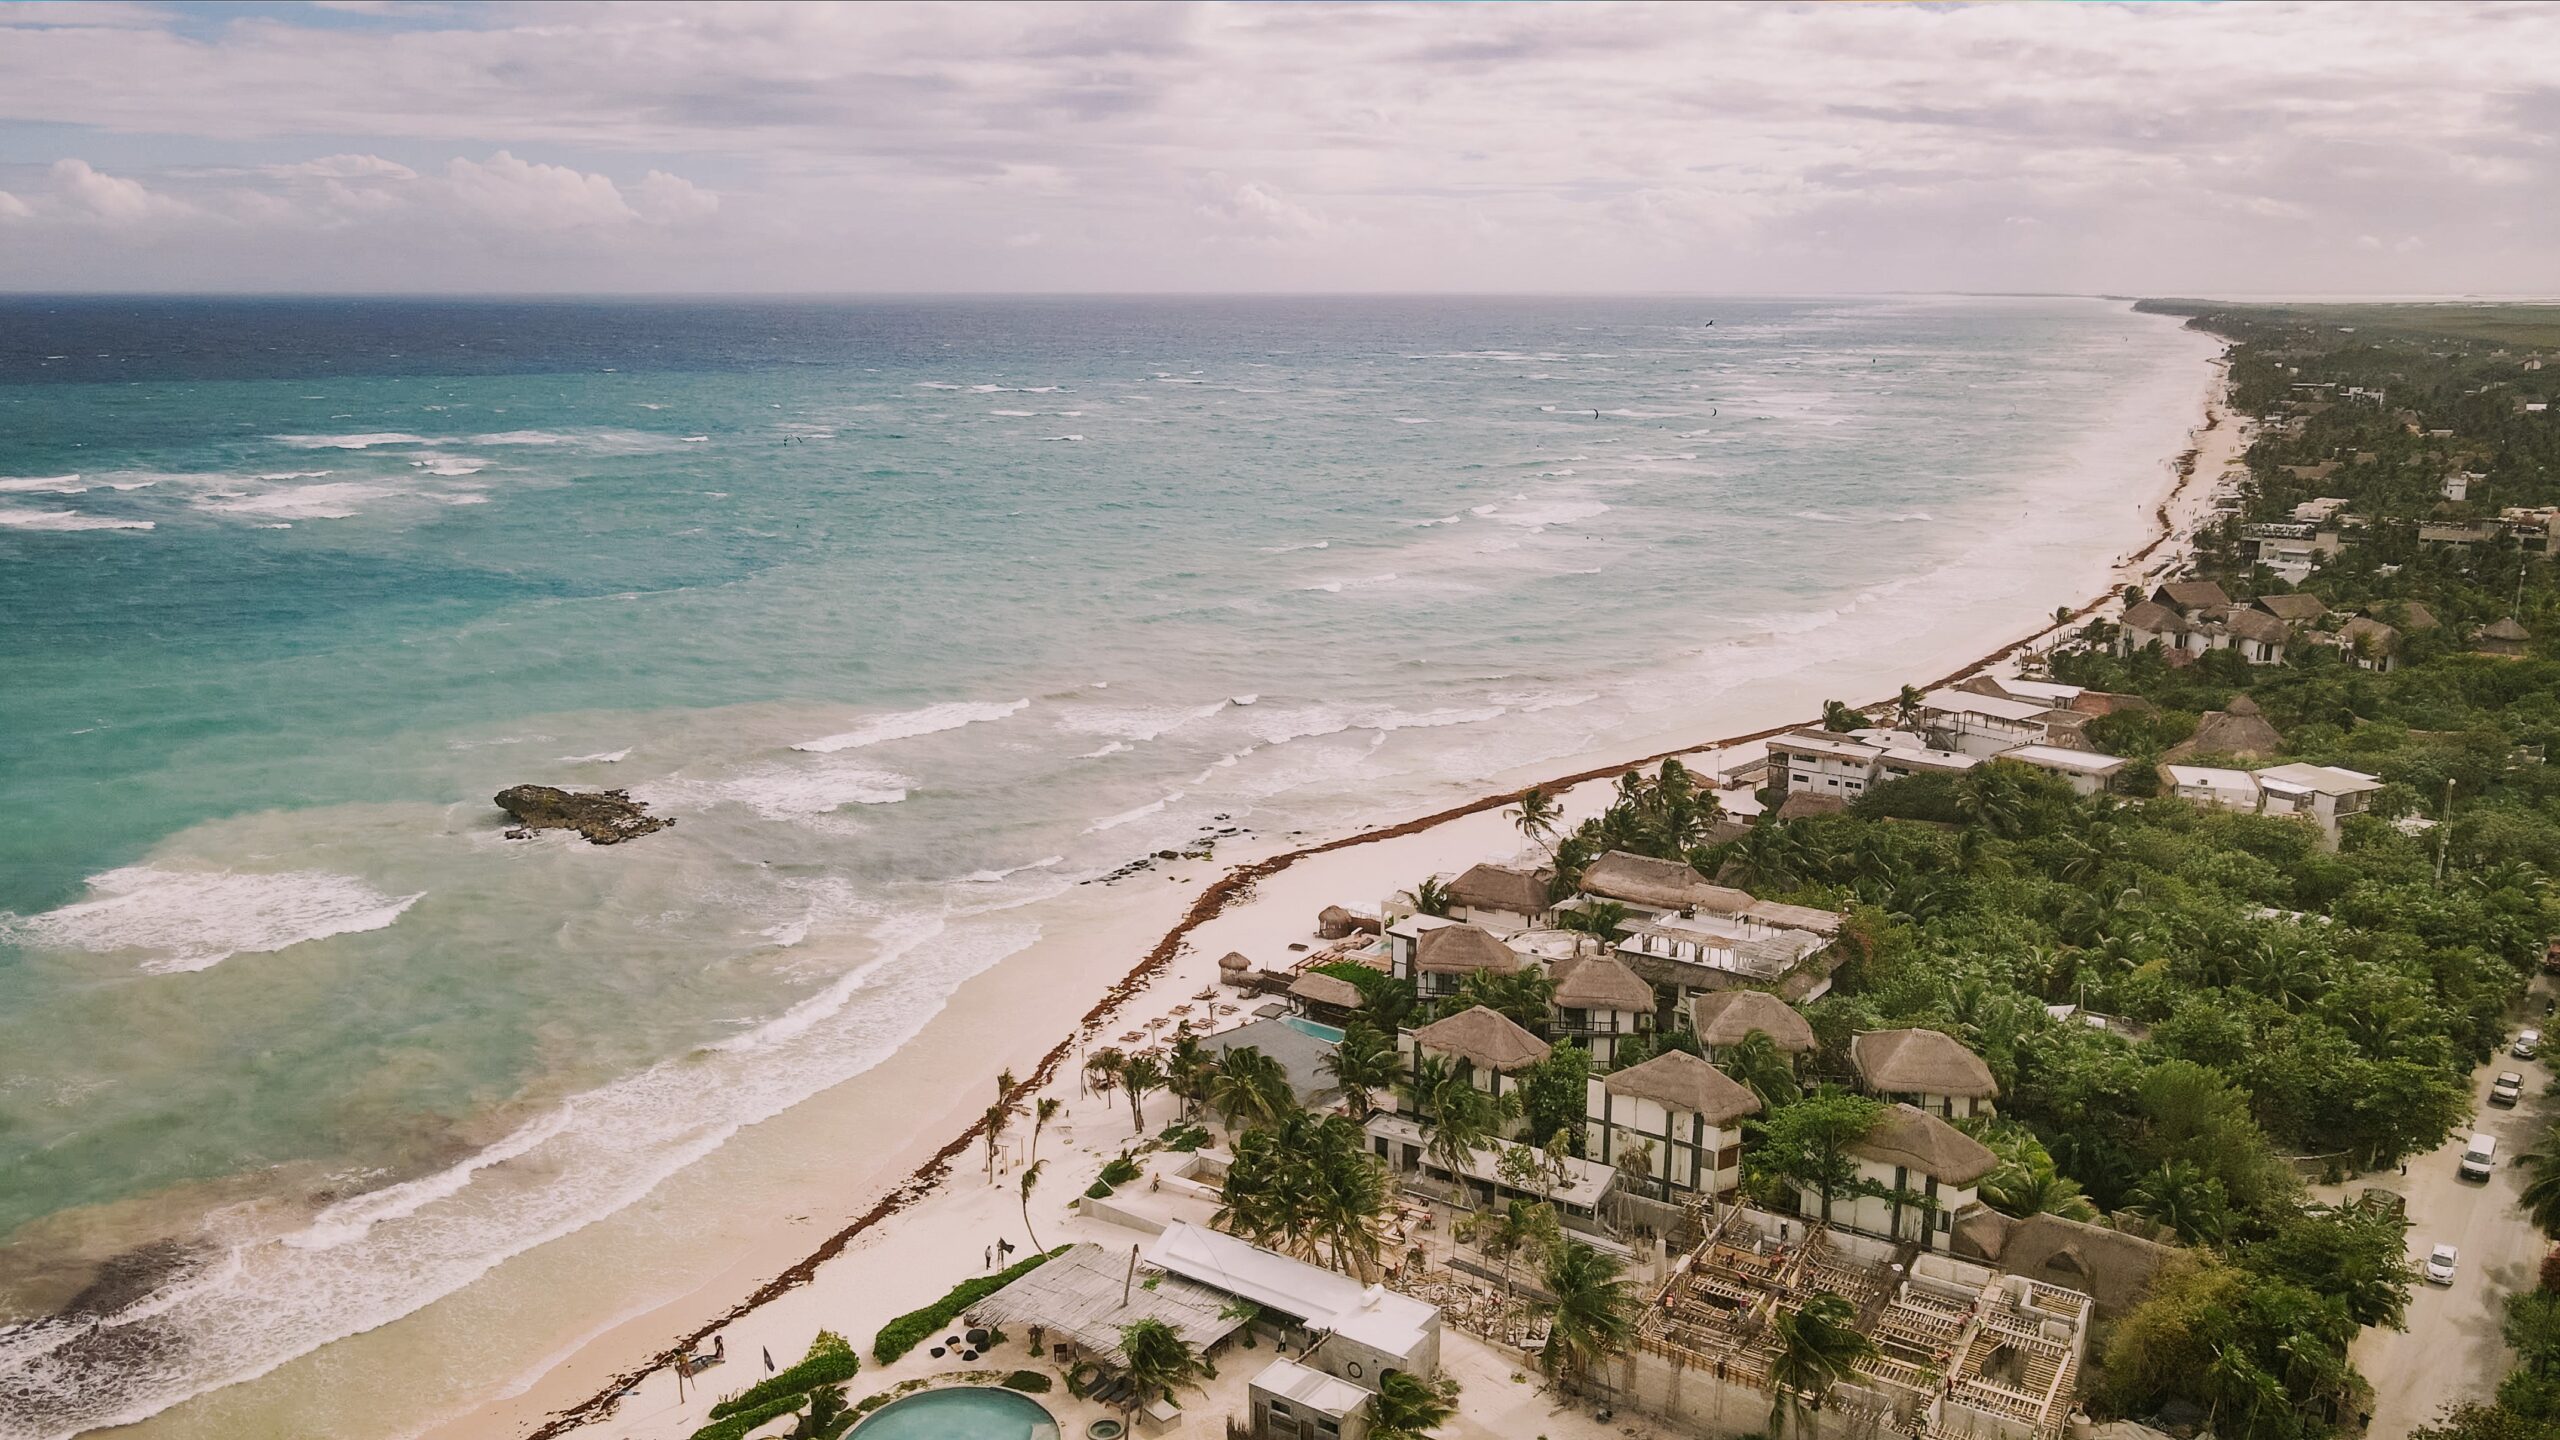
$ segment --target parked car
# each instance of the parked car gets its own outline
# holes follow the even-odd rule
[[[2488,1096],[2488,1102],[2495,1106],[2511,1108],[2519,1103],[2524,1077],[2518,1072],[2499,1072],[2494,1080]]]
[[[2486,1182],[2492,1172],[2497,1148],[2497,1138],[2484,1133],[2475,1133],[2470,1136],[2458,1165],[2458,1174],[2461,1179]]]
[[[2448,1243],[2434,1246],[2424,1265],[2424,1274],[2427,1282],[2448,1286],[2452,1283],[2458,1263],[2458,1247]]]
[[[2538,1029],[2528,1028],[2521,1030],[2510,1048],[2510,1054],[2516,1058],[2532,1060],[2537,1055],[2540,1041],[2542,1037]]]

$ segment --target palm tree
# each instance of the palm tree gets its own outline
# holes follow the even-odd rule
[[[1833,732],[1848,732],[1867,727],[1869,722],[1865,716],[1844,702],[1826,699],[1822,707],[1822,729]]]
[[[1625,904],[1610,900],[1593,900],[1568,909],[1560,909],[1556,914],[1557,928],[1598,939],[1604,952],[1613,943],[1620,928],[1633,914]],[[1576,952],[1580,951],[1580,943],[1577,939]]]
[[[1205,1096],[1216,1069],[1216,1057],[1208,1051],[1197,1035],[1186,1032],[1177,1035],[1168,1049],[1164,1064],[1166,1089],[1182,1101],[1179,1119],[1187,1121],[1193,1117],[1197,1105]]]
[[[1548,1338],[1540,1353],[1541,1368],[1570,1391],[1578,1393],[1593,1367],[1622,1349],[1632,1335],[1637,1301],[1618,1261],[1582,1241],[1569,1239],[1553,1251],[1540,1277],[1553,1300]]]
[[[1893,719],[1897,728],[1912,729],[1918,726],[1925,696],[1918,689],[1907,684],[1902,686],[1894,703]]]
[[[1953,782],[1953,800],[1959,819],[1968,826],[1978,826],[2002,837],[2015,835],[2023,819],[2024,798],[2016,778],[2007,764],[1987,763],[1967,771]]]
[[[1532,787],[1521,793],[1514,805],[1506,813],[1526,839],[1544,846],[1552,853],[1554,841],[1561,821],[1560,807],[1555,797],[1542,787]]]
[[[1720,1048],[1715,1064],[1730,1078],[1754,1092],[1766,1110],[1772,1113],[1803,1096],[1789,1059],[1766,1032],[1754,1029],[1733,1044]]]
[[[1166,1080],[1166,1070],[1154,1056],[1142,1054],[1131,1059],[1122,1068],[1119,1081],[1129,1100],[1136,1133],[1144,1134],[1143,1100],[1147,1094],[1164,1087]]]
[[[985,1111],[983,1117],[986,1173],[989,1183],[993,1182],[1002,1139],[1015,1117],[1022,1113],[1021,1106],[1000,1100]]]
[[[1461,1011],[1478,1005],[1495,1011],[1535,1034],[1545,1032],[1552,1019],[1554,996],[1559,984],[1544,968],[1527,966],[1506,975],[1480,970],[1466,975],[1455,993],[1452,1010]]]
[[[1425,915],[1447,917],[1453,901],[1446,884],[1436,874],[1419,882],[1412,888],[1411,894],[1418,912]]]
[[[825,1385],[810,1390],[807,1395],[807,1407],[801,1414],[789,1434],[790,1440],[815,1440],[837,1433],[837,1422],[844,1418],[848,1405],[841,1385]]]
[[[1166,1322],[1148,1317],[1120,1327],[1120,1344],[1132,1390],[1122,1403],[1124,1422],[1142,1405],[1159,1398],[1170,1400],[1178,1388],[1197,1388],[1207,1369],[1201,1359]]]
[[[1355,1122],[1365,1122],[1374,1111],[1373,1096],[1392,1087],[1400,1071],[1400,1059],[1388,1037],[1364,1019],[1355,1017],[1345,1027],[1343,1038],[1320,1063],[1343,1092]]]
[[[2138,1178],[2126,1193],[2125,1211],[2167,1227],[2190,1240],[2219,1240],[2229,1224],[2228,1204],[2222,1182],[2187,1160],[2171,1160],[2155,1171]]]
[[[2038,1165],[2012,1162],[2004,1165],[1981,1183],[1979,1192],[1982,1199],[1994,1209],[2018,1219],[2042,1213],[2080,1221],[2096,1221],[2100,1216],[2097,1207],[2083,1194],[2080,1184],[2048,1164]]]
[[[1562,1239],[1560,1223],[1552,1205],[1536,1200],[1516,1198],[1460,1222],[1455,1234],[1491,1258],[1499,1258],[1504,1297],[1508,1299],[1513,1291],[1511,1272],[1514,1259],[1524,1252],[1549,1250]]]
[[[2560,1127],[2544,1135],[2538,1149],[2520,1157],[2518,1163],[2529,1177],[2520,1195],[2519,1205],[2538,1228],[2547,1236],[2560,1237]]]
[[[1798,1311],[1778,1314],[1774,1324],[1779,1350],[1771,1365],[1772,1408],[1769,1428],[1771,1436],[1781,1436],[1786,1418],[1793,1417],[1799,1434],[1807,1427],[1812,1412],[1826,1398],[1832,1386],[1849,1377],[1858,1361],[1876,1354],[1874,1346],[1856,1327],[1857,1312],[1848,1300],[1834,1293],[1824,1292],[1812,1296]]]
[[[1434,1431],[1454,1417],[1459,1391],[1457,1380],[1445,1374],[1425,1382],[1405,1370],[1386,1371],[1371,1402],[1370,1440],[1428,1440]]]
[[[1042,1248],[1038,1241],[1029,1216],[1029,1201],[1041,1177],[1045,1162],[1034,1160],[1022,1173],[1019,1184],[1020,1203],[1026,1232],[1030,1239],[1034,1253],[1040,1252]]]
[[[1088,1058],[1085,1066],[1087,1082],[1096,1094],[1107,1096],[1117,1088],[1119,1074],[1127,1062],[1126,1054],[1116,1047],[1106,1047],[1092,1053]]]
[[[1039,1140],[1045,1125],[1055,1118],[1062,1108],[1062,1101],[1053,1097],[1042,1097],[1037,1102],[1033,1113],[1034,1125],[1030,1150],[1030,1157],[1036,1165]]]
[[[1209,1101],[1233,1129],[1241,1122],[1247,1126],[1271,1126],[1299,1108],[1285,1069],[1276,1059],[1262,1054],[1256,1046],[1238,1046],[1226,1051],[1210,1084]]]

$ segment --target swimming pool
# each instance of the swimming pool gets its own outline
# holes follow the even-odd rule
[[[1343,1029],[1325,1025],[1303,1017],[1294,1015],[1280,1017],[1281,1023],[1302,1033],[1329,1043],[1340,1043],[1346,1034]]]
[[[1058,1440],[1060,1429],[1046,1408],[1018,1392],[992,1387],[962,1387],[925,1392],[891,1403],[853,1429],[855,1440]]]

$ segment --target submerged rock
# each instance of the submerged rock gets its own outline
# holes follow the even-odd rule
[[[672,818],[652,816],[624,791],[572,792],[549,786],[525,784],[504,789],[494,797],[494,803],[519,823],[507,832],[509,838],[525,838],[543,829],[570,829],[597,845],[616,844],[675,824]]]

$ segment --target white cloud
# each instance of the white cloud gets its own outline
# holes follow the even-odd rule
[[[34,217],[34,209],[28,202],[5,190],[0,190],[0,220],[25,220]]]
[[[417,179],[417,172],[404,165],[371,154],[337,154],[306,161],[263,166],[264,173],[284,179],[383,180],[405,181]]]
[[[116,225],[133,225],[186,214],[193,208],[180,201],[154,193],[137,180],[105,174],[79,158],[65,158],[56,162],[50,172],[54,188],[77,212],[90,219]]]
[[[551,164],[524,161],[501,149],[484,162],[457,157],[448,163],[446,180],[452,200],[462,211],[505,228],[529,230],[565,230],[627,223],[640,218],[609,177]]]
[[[505,284],[553,281],[544,255],[619,256],[614,286],[946,289],[1039,282],[1077,288],[1763,289],[1922,288],[2551,290],[2560,287],[2560,145],[2560,6],[1764,6],[662,5],[473,8],[462,20],[400,6],[401,25],[320,25],[270,17],[203,30],[117,12],[113,30],[65,8],[0,7],[0,121],[117,134],[117,173],[257,235],[180,254],[83,234],[11,241],[69,284]],[[27,198],[38,226],[111,209],[0,162],[0,184]],[[195,171],[156,170],[129,159],[149,136],[181,136]],[[549,248],[455,244],[489,232],[555,237]],[[990,270],[989,249],[1017,249],[1026,269]]]
[[[677,175],[653,168],[633,190],[638,211],[649,220],[665,224],[680,224],[707,219],[718,211],[719,196]]]

